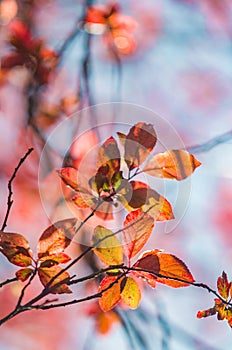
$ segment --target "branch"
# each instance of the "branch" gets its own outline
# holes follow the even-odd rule
[[[192,153],[198,153],[207,152],[214,148],[215,147],[220,144],[225,143],[230,140],[232,140],[232,130],[221,135],[217,136],[210,140],[200,145],[190,146],[192,147],[187,147],[186,150]]]
[[[5,285],[10,284],[10,283],[18,281],[17,277],[13,277],[13,278],[5,280],[5,281],[0,283],[0,288],[1,288]]]
[[[7,205],[7,209],[4,220],[2,225],[1,230],[2,232],[7,227],[7,223],[11,208],[13,204],[12,196],[13,194],[12,188],[12,184],[16,176],[19,169],[26,159],[30,154],[33,150],[33,148],[29,148],[25,155],[21,158],[12,175],[8,183],[8,193]]]

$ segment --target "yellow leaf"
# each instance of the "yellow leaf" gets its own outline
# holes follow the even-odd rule
[[[117,265],[122,263],[123,261],[123,251],[121,243],[117,237],[113,236],[113,232],[109,230],[104,227],[99,225],[95,228],[94,232],[93,239],[92,238],[93,245],[97,244],[97,245],[94,249],[95,254],[106,264],[109,265]],[[96,243],[98,242],[100,243],[98,244]]]
[[[104,311],[108,311],[112,309],[119,301],[121,297],[120,294],[120,284],[117,276],[106,276],[102,281],[100,284],[98,291],[99,293],[102,292],[102,296],[99,300],[99,304],[103,312]]]
[[[132,309],[136,309],[139,305],[141,297],[141,293],[138,285],[134,279],[130,277],[126,277],[121,283],[121,287],[123,283],[123,289],[121,293],[121,297],[128,307]]]

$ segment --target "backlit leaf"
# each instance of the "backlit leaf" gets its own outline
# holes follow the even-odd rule
[[[109,230],[102,226],[97,226],[94,231],[94,234],[92,240],[93,245],[94,245],[98,242],[100,242],[94,249],[95,254],[106,264],[109,265],[117,265],[122,263],[123,261],[123,251],[121,243],[117,237],[113,236],[113,232]]]
[[[117,173],[120,169],[120,154],[116,140],[111,136],[111,137],[107,139],[99,149],[98,153],[97,164],[97,169],[101,168],[103,166],[108,169],[106,174],[107,178],[111,178],[116,171]]]
[[[99,312],[96,316],[96,328],[99,333],[105,335],[103,334],[107,334],[111,329],[114,323],[119,322],[120,322],[120,319],[117,314],[113,311],[109,311],[107,312]]]
[[[214,307],[212,308],[210,308],[206,310],[200,311],[198,311],[197,316],[197,318],[203,318],[217,314],[216,313],[216,311]]]
[[[192,283],[195,280],[187,267],[183,261],[176,257],[176,256],[159,251],[157,255],[159,259],[160,268],[160,272],[159,273],[163,276],[168,277],[166,278],[159,278],[158,277],[157,282],[163,283],[167,285],[175,288],[189,286],[188,282]],[[167,278],[172,278],[177,279],[177,280],[172,280]],[[179,279],[185,281],[185,282],[178,281],[178,280]]]
[[[131,212],[127,215],[124,224],[124,228],[122,233],[123,241],[123,247],[125,255],[127,256],[129,260],[133,257],[140,251],[147,241],[151,233],[154,226],[154,220],[149,214],[143,213],[141,209],[136,210]]]
[[[40,267],[38,270],[38,274],[41,282],[44,287],[45,287],[52,278],[63,270],[62,269],[59,265],[55,265],[51,267]],[[72,293],[72,292],[65,283],[63,283],[52,289],[51,293],[54,294],[60,294],[65,293],[69,294]],[[65,281],[66,281],[66,283],[70,276],[68,272],[65,271],[58,277],[52,282],[51,287],[60,282]]]
[[[58,170],[57,171],[57,172],[65,184],[72,188],[73,190],[77,191],[79,190],[78,183],[78,172],[75,168],[69,167],[64,167],[66,168],[62,168]]]
[[[138,285],[134,279],[130,277],[125,277],[125,279],[121,282],[121,286],[123,281],[123,289],[121,292],[121,297],[128,307],[132,309],[136,309],[139,305],[141,297],[141,293]]]
[[[201,164],[194,156],[186,151],[182,150],[172,150],[162,153],[156,154],[146,165],[142,171],[145,172],[152,176],[171,179],[182,180],[186,178],[192,174],[196,168],[200,166]]]
[[[25,237],[20,234],[16,233],[2,232],[0,230],[0,252],[2,252],[10,262],[18,266],[22,267],[26,267],[32,264],[32,253],[30,249],[29,244]]]
[[[152,150],[156,143],[157,137],[154,129],[152,125],[141,122],[139,122],[131,128],[126,138],[125,143],[125,152],[124,157],[128,167],[130,170],[137,167],[143,163]]]
[[[148,212],[150,216],[151,216],[157,221],[161,221],[173,219],[174,217],[170,203],[162,196],[159,193],[152,189],[146,184],[142,182],[138,181],[131,181],[130,184],[132,186],[133,190],[131,197],[128,201],[128,205],[127,209],[129,210],[129,206],[135,209],[140,208],[145,212]],[[129,197],[130,193],[129,191],[127,197]]]
[[[18,280],[22,281],[23,282],[27,280],[31,275],[33,273],[33,269],[29,268],[24,268],[19,270],[15,273],[15,274]]]
[[[159,250],[154,250],[144,253],[142,256],[133,266],[142,270],[145,270],[144,273],[139,271],[139,275],[144,278],[148,280],[154,280],[157,282],[162,283],[175,288],[189,286],[188,282],[192,283],[194,280],[192,275],[185,264],[180,259],[173,255],[163,252]],[[138,271],[135,272],[138,273]]]
[[[99,299],[99,304],[102,310],[106,312],[107,311],[111,310],[120,300],[121,296],[120,295],[120,283],[117,276],[106,276],[101,282],[99,287],[98,292],[100,292],[104,291]]]
[[[227,274],[223,271],[222,276],[218,278],[217,283],[217,285],[218,291],[222,298],[223,298],[227,300],[227,297],[228,299],[231,283],[228,282]]]
[[[43,258],[42,257],[60,253],[70,244],[72,239],[75,234],[75,227],[76,221],[75,217],[70,219],[67,219],[59,221],[49,227],[44,231],[39,240],[37,247],[37,253],[39,258]]]
[[[120,143],[123,147],[125,144],[125,143],[127,135],[120,132],[117,132],[117,134],[119,138]]]
[[[78,192],[72,199],[72,200],[77,207],[80,208],[87,208],[92,207],[96,204],[96,200],[93,196],[88,193],[86,193]]]
[[[53,266],[55,264],[61,264],[69,262],[72,259],[68,255],[62,252],[60,253],[47,255],[41,258],[40,261],[40,266],[47,267],[48,267],[48,261],[49,261],[53,262]],[[50,265],[51,267],[51,264]]]

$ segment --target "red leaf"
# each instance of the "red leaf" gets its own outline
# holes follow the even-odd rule
[[[99,304],[102,310],[104,311],[108,311],[112,309],[119,302],[121,297],[120,294],[120,283],[117,276],[106,276],[101,282],[98,291],[98,293],[102,292],[102,295],[99,300]]]
[[[78,183],[78,172],[76,169],[69,167],[65,168],[58,169],[57,172],[65,184],[72,188],[74,191],[78,191],[79,190]]]
[[[27,280],[32,274],[33,273],[33,269],[29,268],[26,268],[18,270],[15,274],[18,279],[19,280],[23,282]]]
[[[59,265],[55,265],[51,267],[40,267],[38,270],[38,274],[41,282],[44,287],[45,287],[52,278],[63,270],[62,269]],[[60,294],[65,293],[69,294],[72,293],[72,292],[65,283],[62,283],[55,288],[50,292],[53,294]],[[65,270],[59,277],[55,279],[51,285],[51,287],[58,283],[66,280],[69,279],[70,275]]]
[[[42,257],[60,253],[70,244],[72,239],[75,234],[75,227],[76,221],[75,217],[70,219],[67,219],[59,221],[49,227],[44,231],[39,240],[37,247],[37,253],[39,258],[43,258]]]
[[[152,125],[141,122],[139,122],[131,128],[126,138],[125,145],[125,153],[124,157],[128,167],[130,170],[137,167],[143,163],[154,147],[157,141],[157,137],[154,129]]]
[[[222,276],[218,278],[217,283],[217,285],[218,291],[222,298],[226,299],[227,300],[229,296],[230,286],[231,288],[231,283],[228,282],[227,274],[223,271]]]
[[[158,177],[174,179],[178,180],[182,180],[186,178],[192,174],[196,168],[200,166],[201,164],[194,156],[186,151],[182,150],[171,150],[163,153],[160,153],[154,156],[146,165],[142,171],[145,172],[153,176]]]
[[[136,210],[131,212],[127,215],[124,224],[124,228],[122,234],[123,237],[124,251],[129,260],[133,257],[140,251],[147,241],[151,233],[154,226],[154,220],[149,214],[143,213],[141,209]]]
[[[0,244],[1,250],[0,250],[6,257],[10,262],[18,266],[25,267],[26,267],[32,264],[32,254],[30,249],[29,244],[25,237],[20,234],[16,233],[12,233],[0,232]]]
[[[145,270],[145,274],[141,271],[139,271],[140,276],[149,279],[154,280],[157,282],[162,283],[175,288],[189,286],[188,282],[192,283],[194,280],[192,275],[185,264],[180,259],[173,255],[165,253],[159,250],[153,250],[147,252],[143,254],[141,259],[138,260],[133,266]]]

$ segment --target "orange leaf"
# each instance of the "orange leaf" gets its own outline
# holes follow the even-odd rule
[[[29,268],[26,268],[18,270],[15,274],[18,279],[19,280],[23,282],[27,280],[31,275],[33,273],[33,269]]]
[[[116,140],[111,136],[111,137],[107,139],[99,149],[98,154],[97,163],[97,167],[98,169],[103,166],[106,167],[106,165],[108,166],[108,170],[106,175],[108,179],[112,177],[114,173],[119,171],[120,169],[120,154]]]
[[[200,166],[201,164],[194,156],[186,151],[182,150],[171,150],[163,153],[160,153],[154,156],[146,165],[142,171],[156,177],[175,179],[178,180],[182,180],[186,178],[192,174],[196,168]]]
[[[154,129],[152,125],[141,122],[139,122],[131,128],[126,138],[125,143],[125,153],[124,157],[128,167],[130,170],[137,167],[143,163],[154,147],[157,141],[157,137]]]
[[[94,245],[98,242],[100,242],[94,249],[95,254],[106,264],[109,265],[117,265],[122,263],[123,261],[123,251],[121,243],[117,237],[113,236],[113,232],[109,230],[102,226],[97,226],[94,231],[93,239],[92,240]]]
[[[133,257],[140,251],[147,241],[151,233],[154,226],[154,220],[149,214],[143,213],[141,209],[136,210],[132,212],[127,215],[124,224],[124,228],[122,234],[124,247],[124,251],[129,260]]]
[[[117,136],[118,135],[121,146],[123,146],[124,147],[127,135],[123,133],[119,132],[117,132]]]
[[[102,295],[99,300],[99,304],[103,312],[104,311],[108,311],[112,309],[119,302],[121,297],[120,294],[120,284],[117,276],[106,276],[101,282],[98,291],[99,293],[102,292]]]
[[[133,189],[132,195],[128,203],[129,207],[127,209],[130,207],[135,208],[141,208],[145,212],[146,212],[156,220],[154,221],[161,221],[173,219],[174,217],[170,203],[162,196],[159,193],[152,189],[146,184],[142,182],[138,181],[131,181],[130,183]],[[128,191],[128,197],[130,194]]]
[[[137,283],[133,278],[129,277],[126,277],[122,280],[121,285],[122,290],[121,293],[121,297],[128,307],[132,309],[136,309],[139,305],[141,297],[141,293],[139,287]],[[123,285],[123,289],[122,287]]]
[[[63,270],[62,269],[59,265],[55,265],[51,267],[40,267],[38,270],[38,274],[41,282],[44,287],[45,287],[52,278]],[[50,292],[53,294],[60,294],[65,293],[69,294],[72,293],[72,292],[65,283],[62,283],[55,288]],[[51,285],[51,287],[58,283],[66,280],[70,277],[69,273],[65,271],[60,276],[55,279]]]
[[[71,260],[70,256],[62,252],[60,253],[47,255],[41,258],[40,261],[40,266],[44,267],[48,267],[53,265],[62,263],[66,263]]]
[[[75,234],[75,227],[76,221],[75,217],[70,219],[67,219],[59,221],[49,227],[44,231],[39,240],[37,247],[37,253],[39,258],[43,258],[42,257],[60,253],[70,244],[72,239]]]
[[[210,308],[206,310],[200,311],[198,311],[197,316],[197,318],[203,318],[217,314],[216,313],[216,311],[214,307],[212,308]]]
[[[69,167],[65,168],[58,169],[57,172],[65,184],[72,188],[73,190],[77,191],[79,190],[78,183],[78,172],[75,168]]]
[[[32,253],[30,249],[29,244],[25,237],[20,234],[16,233],[8,233],[0,231],[0,252],[2,252],[10,262],[18,266],[25,267],[26,267],[32,264]]]
[[[222,298],[223,298],[227,300],[228,296],[229,298],[229,293],[231,284],[228,281],[227,275],[223,270],[222,275],[222,276],[218,278],[217,283],[217,285],[218,291]]]
[[[159,250],[153,250],[145,253],[142,256],[134,265],[133,267],[139,268],[146,271],[136,271],[136,274],[148,280],[154,281],[176,288],[187,286],[194,281],[193,277],[184,262],[179,259],[173,255],[165,253]]]
[[[163,276],[168,277],[166,278],[162,278],[158,277],[157,282],[163,283],[170,286],[175,288],[189,286],[188,282],[194,282],[194,279],[192,275],[187,267],[184,262],[175,256],[170,254],[165,253],[161,251],[157,251],[157,255],[159,259],[160,267],[160,271],[159,273]],[[186,282],[180,282],[182,281],[168,279],[168,278],[171,278],[183,280]]]
[[[107,334],[111,329],[112,325],[116,322],[120,322],[120,319],[115,312],[111,311],[107,311],[109,312],[101,312],[97,314],[96,319],[96,325],[97,331],[101,334]]]

